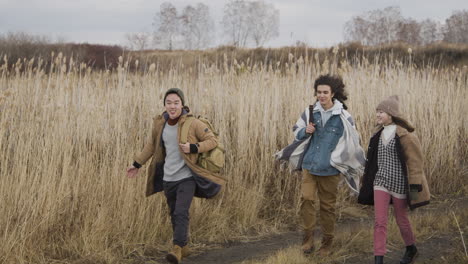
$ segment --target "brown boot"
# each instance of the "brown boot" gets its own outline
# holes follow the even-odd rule
[[[176,245],[174,245],[172,251],[166,255],[166,260],[171,263],[174,264],[178,264],[181,262],[182,256],[182,249],[180,246]]]
[[[320,256],[324,257],[329,255],[331,251],[333,241],[333,237],[325,236],[324,236],[322,240],[321,246],[318,253]]]
[[[314,250],[313,241],[314,243],[313,236],[313,231],[311,230],[305,230],[304,232],[302,245],[301,250],[302,248],[303,253],[307,255],[312,253]]]
[[[181,253],[182,257],[186,257],[190,255],[191,253],[191,251],[188,245],[187,245],[183,247],[182,248]]]

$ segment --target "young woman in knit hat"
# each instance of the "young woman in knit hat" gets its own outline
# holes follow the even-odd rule
[[[186,120],[192,117],[189,109],[185,104],[185,97],[183,91],[177,88],[172,88],[166,91],[163,102],[166,111],[153,119],[153,127],[149,138],[142,151],[134,155],[134,162],[127,170],[128,177],[132,178],[136,176],[140,167],[152,158],[148,171],[148,176],[146,192],[147,197],[163,190],[169,207],[173,233],[173,250],[165,257],[170,263],[179,264],[181,259],[189,254],[188,242],[189,224],[189,210],[194,197],[211,198],[218,194],[225,181],[223,177],[200,167],[196,163],[199,153],[206,152],[216,147],[218,143],[216,137],[206,124],[195,118],[188,129],[187,142],[179,142],[179,136]]]
[[[386,252],[386,244],[389,203],[393,204],[395,218],[406,247],[404,255],[400,261],[401,264],[412,263],[418,252],[415,243],[415,238],[407,214],[407,206],[412,210],[429,203],[430,193],[424,171],[421,145],[416,135],[412,133],[415,129],[403,116],[399,109],[399,101],[397,96],[391,96],[381,102],[376,108],[377,126],[370,140],[367,156],[367,160],[358,202],[367,205],[374,205],[375,216],[374,235],[374,249],[375,263],[383,264],[383,258]]]

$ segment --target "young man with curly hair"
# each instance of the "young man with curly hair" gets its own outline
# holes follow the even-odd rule
[[[359,138],[354,126],[354,122],[350,114],[346,111],[347,107],[344,103],[347,98],[341,76],[323,75],[315,79],[314,90],[317,102],[302,114],[293,129],[296,142],[307,142],[300,157],[298,168],[302,170],[302,176],[300,216],[304,233],[302,249],[305,254],[311,254],[314,250],[314,230],[317,222],[316,209],[319,209],[319,220],[322,231],[322,240],[318,255],[325,256],[330,253],[334,236],[336,218],[335,213],[337,194],[337,186],[341,179],[342,170],[332,161],[332,156],[336,156],[334,152],[340,141],[340,148],[348,149],[348,144],[345,140],[346,136],[352,134]],[[364,164],[364,154],[358,143],[355,149],[343,156],[359,157],[358,168]],[[357,185],[353,184],[353,188],[357,190]]]

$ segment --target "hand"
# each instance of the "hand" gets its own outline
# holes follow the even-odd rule
[[[135,167],[133,165],[127,168],[127,177],[130,178],[135,178],[137,176],[139,169]]]
[[[309,134],[313,134],[315,131],[315,124],[311,123],[309,123],[306,128],[306,133]]]
[[[183,144],[179,144],[179,145],[183,152],[187,154],[190,153],[190,143],[186,142],[188,143]]]

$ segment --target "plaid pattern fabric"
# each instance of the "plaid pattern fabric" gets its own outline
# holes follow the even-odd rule
[[[343,109],[341,109],[340,117],[344,126],[344,130],[343,134],[334,150],[331,154],[330,162],[333,167],[340,171],[351,190],[357,193],[360,179],[363,173],[366,160],[364,151],[360,144],[360,136],[356,129],[354,121],[350,113]],[[288,161],[291,170],[301,170],[304,151],[310,142],[311,136],[301,140],[297,138],[299,131],[307,126],[307,122],[309,119],[309,110],[307,107],[292,129],[295,137],[294,142],[284,148],[275,154],[276,160],[283,161]],[[335,100],[335,104],[341,104],[339,101]]]
[[[406,185],[401,163],[397,155],[396,146],[396,142],[395,138],[391,139],[386,146],[382,141],[380,137],[378,147],[378,170],[375,176],[374,186],[378,186],[386,188],[388,191],[393,192],[399,194],[406,194]]]

